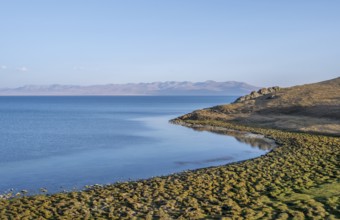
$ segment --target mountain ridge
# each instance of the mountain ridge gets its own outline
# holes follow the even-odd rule
[[[59,95],[70,96],[77,96],[96,95],[100,96],[137,95],[135,96],[142,95],[243,95],[260,88],[243,82],[232,81],[218,82],[209,80],[202,82],[178,81],[152,82],[148,83],[137,83],[115,84],[93,85],[84,86],[76,85],[63,85],[59,84],[45,85],[27,85],[15,88],[0,88],[0,96],[55,96]]]

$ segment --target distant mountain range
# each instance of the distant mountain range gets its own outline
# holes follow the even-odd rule
[[[15,88],[6,88],[0,89],[0,96],[92,96],[108,96],[131,95],[219,95],[244,95],[259,88],[242,82],[229,81],[225,82],[208,81],[202,82],[190,82],[186,81],[182,82],[170,81],[166,82],[139,83],[117,84],[97,85],[87,86],[65,85],[49,85],[43,86],[31,85]]]

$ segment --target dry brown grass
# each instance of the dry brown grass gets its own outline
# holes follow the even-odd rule
[[[325,134],[340,135],[340,77],[335,79],[313,84],[285,88],[273,93],[239,103],[234,103],[226,105],[216,106],[211,108],[193,112],[182,117],[184,119],[209,119],[226,121],[251,126],[280,129],[294,131],[298,131]]]

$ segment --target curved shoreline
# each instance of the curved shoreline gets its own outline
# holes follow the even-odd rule
[[[205,131],[219,134],[233,137],[239,141],[251,146],[255,146],[264,150],[269,150],[265,154],[254,157],[247,159],[239,160],[231,162],[227,162],[217,165],[208,165],[203,167],[191,169],[184,170],[168,174],[153,176],[144,178],[132,179],[103,184],[98,183],[90,185],[86,185],[82,187],[74,187],[71,189],[66,189],[51,193],[52,194],[48,193],[47,187],[39,188],[33,191],[28,191],[25,189],[19,189],[15,190],[11,188],[0,193],[0,199],[11,199],[19,196],[25,195],[29,196],[46,195],[44,194],[51,195],[61,193],[79,192],[93,188],[104,187],[107,185],[111,185],[123,182],[133,182],[142,181],[154,178],[161,177],[165,177],[176,174],[180,175],[181,173],[192,172],[203,169],[210,169],[208,168],[223,166],[231,164],[235,164],[254,159],[263,156],[268,153],[274,148],[278,146],[275,140],[267,138],[263,135],[250,132],[241,131],[227,128],[214,126],[204,125],[195,125],[181,121],[183,122],[178,122],[169,119],[169,123],[179,125],[196,130],[201,131]],[[262,149],[260,146],[237,139],[239,137],[243,137],[247,139],[259,139],[263,140],[267,145],[268,143],[267,149]]]
[[[188,219],[232,217],[271,219],[304,218],[336,218],[340,213],[337,209],[340,201],[334,199],[339,198],[340,176],[339,165],[337,160],[340,150],[340,138],[326,136],[296,133],[270,129],[254,128],[217,121],[185,121],[195,125],[219,127],[246,132],[250,132],[263,135],[276,141],[281,147],[276,148],[263,156],[232,164],[206,168],[138,181],[118,183],[101,187],[95,187],[84,191],[16,198],[8,200],[0,200],[0,217],[18,218],[23,216],[53,218],[62,217],[66,219],[78,216],[87,216],[91,218],[118,218],[122,219],[141,218],[151,219],[156,218],[167,218]],[[318,191],[319,188],[334,190],[326,195]],[[335,201],[334,205],[325,201]]]

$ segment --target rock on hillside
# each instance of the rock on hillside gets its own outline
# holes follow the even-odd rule
[[[256,92],[257,91],[253,91],[248,95],[242,96],[237,99],[234,103],[240,103],[249,100],[255,99],[261,96],[266,96],[267,99],[274,98],[275,98],[276,94],[280,89],[277,85],[276,87],[264,88],[261,89]]]

